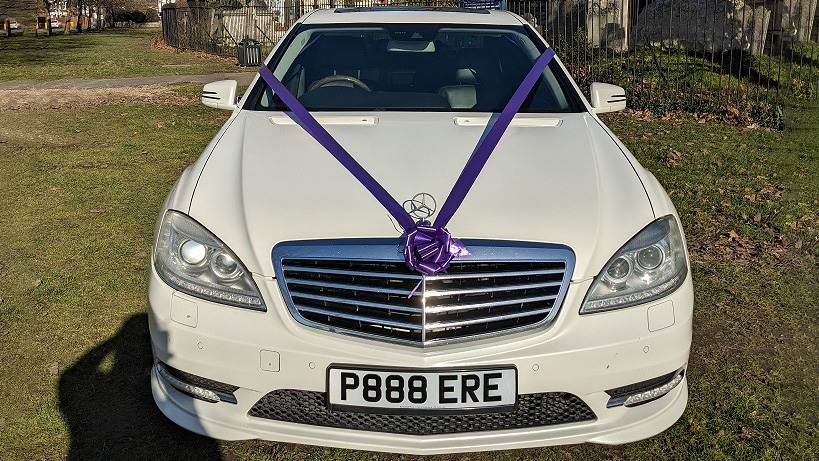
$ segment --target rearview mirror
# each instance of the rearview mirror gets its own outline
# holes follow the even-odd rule
[[[591,84],[591,104],[593,108],[593,112],[597,114],[620,111],[626,109],[626,94],[624,89],[619,86],[596,82]]]
[[[433,41],[407,41],[389,40],[387,47],[388,52],[426,52],[431,53],[435,52],[435,46]]]
[[[201,98],[201,102],[206,106],[219,109],[229,110],[233,110],[237,108],[236,94],[238,85],[236,80],[223,80],[206,84],[203,88]]]

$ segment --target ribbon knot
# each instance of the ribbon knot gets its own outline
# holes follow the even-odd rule
[[[407,241],[404,251],[405,260],[409,268],[425,275],[433,275],[447,270],[453,258],[470,254],[463,243],[458,239],[452,237],[450,233],[443,227],[435,227],[426,222],[422,222],[407,234]]]

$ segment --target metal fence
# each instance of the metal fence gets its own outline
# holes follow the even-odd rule
[[[774,125],[780,122],[780,106],[784,96],[801,98],[814,97],[819,91],[819,19],[816,0],[504,0],[503,7],[522,16],[548,40],[583,89],[593,81],[604,81],[624,86],[629,93],[631,108],[663,112],[681,110],[722,114],[743,121]],[[169,5],[162,8],[163,37],[167,44],[179,48],[233,56],[239,41],[245,38],[256,39],[268,52],[300,16],[316,8],[361,7],[396,5],[458,7],[458,1],[413,0],[268,0],[240,8],[177,7]]]

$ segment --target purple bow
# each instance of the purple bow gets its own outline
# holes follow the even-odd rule
[[[404,251],[405,260],[409,268],[425,275],[433,275],[440,272],[445,272],[449,266],[452,259],[456,257],[471,255],[464,245],[459,239],[453,238],[445,228],[433,227],[427,222],[421,222],[407,235],[407,241]]]

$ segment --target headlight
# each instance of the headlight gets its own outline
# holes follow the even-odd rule
[[[688,270],[682,235],[676,220],[673,216],[669,215],[655,221],[640,232],[613,256],[595,279],[580,310],[581,315],[623,308],[660,298],[676,290],[685,280]]]
[[[231,250],[201,225],[186,215],[169,209],[163,217],[154,251],[154,263],[159,276],[168,284],[178,290],[200,298],[234,306],[266,311],[260,292],[250,274]]]

